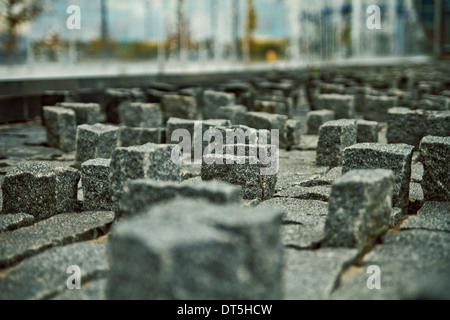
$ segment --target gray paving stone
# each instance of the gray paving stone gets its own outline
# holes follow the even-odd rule
[[[320,127],[319,134],[319,139],[317,147],[317,155],[316,164],[319,166],[327,166],[334,167],[341,166],[343,159],[343,152],[345,148],[355,144],[357,137],[357,131],[356,120],[351,120],[344,119],[340,120],[330,121]]]
[[[165,95],[162,99],[161,105],[164,115],[165,121],[172,117],[187,119],[196,119],[198,115],[198,109],[196,100],[193,97],[177,95]]]
[[[233,106],[229,106],[219,107],[216,114],[217,118],[230,120],[233,125],[238,125],[236,124],[242,123],[244,114],[247,112],[247,107],[243,105],[237,105]]]
[[[417,229],[437,231],[443,231],[450,232],[450,202],[426,202],[423,206],[418,212],[416,216],[411,216],[402,224],[401,229],[404,230]]]
[[[194,131],[196,122],[193,120],[188,120],[177,118],[170,118],[167,122],[166,126],[167,138],[167,143],[179,143],[179,141],[172,141],[172,136],[174,131],[178,129],[185,129],[189,132],[192,139],[193,140],[195,139],[194,135]]]
[[[23,261],[8,273],[6,277],[0,277],[0,300],[30,300],[49,299],[59,294],[63,297],[69,297],[77,291],[78,294],[91,296],[92,289],[83,287],[85,283],[96,278],[106,276],[109,267],[108,266],[105,243],[76,243],[62,247],[52,248],[35,256],[29,258]],[[66,285],[67,281],[71,274],[67,274],[67,268],[72,265],[76,265],[80,267],[81,273],[81,280],[82,290],[69,290]]]
[[[124,102],[134,102],[130,92],[126,90],[116,89],[106,89],[105,93],[104,104],[106,112],[107,118],[107,122],[109,123],[120,124],[119,106]]]
[[[303,187],[312,187],[328,185],[333,185],[334,181],[341,177],[342,173],[342,167],[333,167],[335,168],[331,168],[327,173],[312,176],[307,179],[296,184]]]
[[[235,94],[215,91],[210,90],[206,90],[203,94],[203,104],[204,102],[203,117],[205,119],[217,119],[217,109],[221,107],[228,106],[232,106],[236,105],[236,99]]]
[[[359,169],[390,169],[394,172],[395,178],[393,198],[393,206],[402,208],[404,214],[407,214],[409,199],[409,187],[411,175],[411,164],[414,147],[404,144],[362,143],[364,144],[358,144],[348,147],[344,150],[344,157],[342,173],[344,174],[352,170]]]
[[[80,164],[91,159],[102,158],[109,159],[113,151],[117,146],[119,132],[119,128],[111,125],[96,124],[94,125],[81,125],[77,127],[76,162]]]
[[[358,120],[357,121],[357,143],[376,143],[378,142],[378,138],[379,128],[378,123],[374,121]]]
[[[106,295],[107,279],[100,279],[96,280],[93,280],[84,285],[83,286],[82,290],[65,290],[60,293],[52,298],[52,300],[77,301],[100,301],[107,300]]]
[[[283,103],[278,101],[271,101],[255,100],[254,107],[254,111],[258,112],[262,112],[274,114],[279,114],[289,116],[291,111],[287,109],[286,104]]]
[[[125,148],[116,148],[112,154],[110,176],[109,177],[111,191],[113,192],[113,201],[119,201],[125,183],[128,180],[148,178],[164,181],[180,181],[180,165],[173,162],[171,157],[175,145],[158,145],[150,143],[144,145]]]
[[[310,135],[318,135],[320,126],[321,126],[326,123],[326,122],[335,120],[335,115],[334,111],[330,110],[319,110],[315,111],[312,111],[307,114],[307,123],[308,129],[307,133]]]
[[[381,122],[386,122],[388,119],[388,110],[397,106],[398,98],[396,97],[382,96],[378,96],[366,95],[366,105],[364,113],[364,119],[367,120]]]
[[[387,137],[388,143],[404,143],[415,146],[417,148],[422,138],[428,135],[445,136],[450,135],[450,126],[449,122],[450,118],[450,112],[442,112],[418,110],[412,110],[405,108],[393,108],[388,110],[388,126]]]
[[[108,299],[276,299],[280,299],[282,295],[282,246],[280,241],[279,226],[281,222],[281,213],[272,210],[242,208],[238,206],[221,206],[202,201],[177,200],[153,208],[147,213],[118,223],[112,232],[110,258],[111,269],[107,293]]]
[[[34,217],[31,215],[24,213],[16,213],[14,214],[0,214],[0,232],[13,231],[22,227],[25,227],[31,225],[34,221]]]
[[[394,180],[394,176],[392,170],[355,170],[347,173],[337,180],[332,187],[329,203],[329,212],[325,230],[325,239],[323,245],[331,247],[341,247],[356,248],[362,251],[374,245],[378,238],[389,229],[390,216],[392,211],[391,202]]]
[[[443,137],[450,136],[450,111],[427,111],[427,125],[428,129],[427,131],[427,135],[434,136],[438,136]]]
[[[448,289],[450,285],[450,275],[443,273],[437,273],[435,274],[429,274],[423,275],[419,274],[412,276],[410,280],[404,281],[400,284],[399,294],[402,300],[419,300],[423,301],[430,300],[450,300],[450,293]]]
[[[300,145],[294,148],[300,151],[314,151],[317,149],[318,141],[319,137],[316,135],[302,135]]]
[[[319,108],[324,109],[330,110],[334,111],[335,117],[336,120],[341,119],[353,119],[355,116],[355,105],[354,96],[350,95],[332,94],[321,94],[318,98]]]
[[[285,265],[283,281],[285,290],[285,299],[290,300],[307,300],[328,299],[338,280],[343,269],[352,264],[356,260],[358,253],[357,249],[339,248],[325,248],[318,250],[304,250],[286,249],[285,254]]]
[[[76,120],[76,125],[88,124],[93,125],[99,123],[101,114],[101,109],[99,104],[95,103],[90,103],[68,102],[61,102],[57,104],[57,105],[63,108],[72,110],[75,112]]]
[[[340,94],[344,92],[345,90],[345,85],[341,84],[327,83],[322,83],[319,85],[320,91],[320,93],[325,94]]]
[[[162,144],[163,133],[164,129],[158,128],[139,128],[125,127],[121,127],[119,132],[118,141],[118,147],[124,147],[137,146],[149,143]]]
[[[75,150],[76,128],[76,117],[74,111],[59,107],[43,107],[43,114],[46,124],[47,142],[49,146],[59,149],[64,152],[70,152]]]
[[[298,216],[295,222],[289,222],[284,221],[284,225],[280,226],[281,240],[284,246],[299,249],[311,249],[317,247],[324,238],[325,234],[324,230],[325,226],[326,217],[312,216],[302,215],[304,216]]]
[[[89,240],[96,238],[107,233],[111,224],[114,220],[114,212],[99,211],[101,212],[92,212],[66,213],[54,216],[48,219],[37,223],[29,227],[22,228],[17,230],[0,234],[0,268],[8,267],[17,263],[28,257],[35,255],[49,248],[60,246],[80,241]]]
[[[249,112],[244,115],[244,119],[242,125],[244,125],[257,129],[278,130],[279,136],[279,146],[282,150],[287,148],[287,125],[288,117],[283,115],[279,115],[259,112]]]
[[[421,157],[424,168],[424,173],[422,182],[421,182],[424,195],[426,201],[432,200],[433,201],[448,201],[450,198],[450,163],[449,159],[450,151],[450,137],[439,137],[427,136],[421,141],[420,146]]]
[[[425,100],[428,100],[432,102],[439,107],[439,110],[444,110],[442,111],[449,110],[450,108],[450,98],[442,95],[437,95],[423,94],[421,98]]]
[[[407,297],[404,290],[408,287],[415,286],[423,282],[423,278],[432,279],[437,275],[442,280],[449,276],[448,267],[450,260],[450,234],[446,232],[437,232],[425,230],[408,230],[387,234],[383,238],[383,244],[375,246],[374,250],[364,257],[360,273],[351,276],[343,282],[333,296],[337,299],[402,299]],[[373,265],[379,266],[381,273],[381,290],[369,290],[366,284],[369,276],[366,272],[367,268]],[[442,299],[442,292],[438,290],[439,295]]]
[[[218,180],[242,187],[242,195],[244,199],[256,199],[260,201],[269,199],[273,196],[277,179],[277,174],[265,175],[261,173],[271,167],[272,169],[272,164],[266,165],[262,164],[257,157],[220,155],[206,155],[202,165],[201,174],[202,180],[206,181],[213,180]],[[230,160],[234,161],[234,164],[227,164]],[[276,162],[275,167],[279,166]]]
[[[293,187],[288,187],[276,192],[273,197],[280,198],[293,198],[307,200],[318,200],[328,202],[331,191],[331,187],[329,186],[304,187],[299,186],[291,186]]]
[[[83,207],[84,211],[109,210],[113,210],[114,208],[112,201],[112,194],[109,185],[110,159],[92,159],[94,160],[89,160],[83,163],[81,167],[81,176],[84,195]]]
[[[300,144],[301,140],[301,129],[302,131],[301,121],[297,120],[288,120],[286,124],[287,134],[286,132],[288,148],[291,148]]]
[[[322,201],[316,200],[304,200],[292,198],[271,198],[273,199],[266,200],[261,203],[260,206],[263,207],[267,206],[276,208],[280,210],[284,213],[283,218],[283,222],[289,224],[301,223],[304,215],[323,217],[328,215],[328,203]]]
[[[357,86],[353,87],[349,87],[345,89],[345,93],[349,95],[353,95],[355,100],[355,111],[359,113],[363,113],[365,109],[366,99],[366,95],[369,94],[370,88],[362,86]]]
[[[226,204],[239,203],[241,196],[241,188],[219,181],[211,181],[189,182],[182,183],[158,181],[149,179],[129,180],[125,185],[120,205],[122,210],[125,214],[132,215],[139,213],[149,207],[157,204],[163,201],[167,201],[177,197],[182,197],[192,199],[202,199],[219,204]]]
[[[80,173],[75,169],[67,167],[54,167],[44,162],[25,162],[20,164],[7,174],[2,184],[2,194],[3,200],[2,213],[15,213],[24,212],[30,214],[39,219],[46,218],[59,213],[72,211],[77,208],[77,186],[80,179]]]
[[[119,111],[120,123],[127,127],[144,128],[157,128],[163,126],[163,115],[160,104],[151,104],[135,102],[134,103],[129,102],[120,104]]]

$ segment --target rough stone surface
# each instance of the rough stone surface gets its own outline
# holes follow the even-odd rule
[[[163,114],[161,110],[161,106],[158,104],[136,103],[121,103],[119,110],[120,123],[127,127],[144,128],[157,128],[163,126]]]
[[[79,241],[90,240],[102,235],[106,234],[110,226],[114,220],[114,212],[101,212],[64,213],[39,222],[29,227],[22,228],[17,230],[0,234],[0,268],[8,267],[28,257],[36,254],[52,247],[60,246]]]
[[[276,101],[269,101],[255,100],[254,107],[254,111],[258,112],[262,112],[274,114],[279,114],[289,116],[291,111],[287,109],[286,104]]]
[[[292,147],[300,144],[301,140],[301,129],[302,131],[301,125],[301,121],[297,120],[288,120],[286,124],[287,134],[286,132],[287,138],[287,140],[288,148],[292,148]]]
[[[306,215],[315,216],[328,216],[328,203],[322,201],[316,200],[304,200],[292,198],[272,198],[261,203],[260,206],[268,206],[273,207],[279,209],[284,213],[283,220],[284,223],[289,224],[301,223],[302,220],[297,220]]]
[[[277,179],[277,174],[263,175],[261,171],[271,166],[262,164],[256,157],[245,156],[213,155],[206,155],[202,165],[201,174],[202,180],[206,181],[213,180],[218,180],[237,185],[242,187],[242,195],[244,199],[256,199],[260,201],[269,199],[273,196]],[[227,164],[233,160],[234,164]],[[277,168],[278,163],[274,164]]]
[[[363,143],[349,147],[344,150],[344,159],[342,173],[344,174],[352,170],[359,169],[390,169],[394,172],[395,178],[393,198],[393,206],[402,208],[403,213],[407,213],[409,200],[409,187],[411,175],[411,164],[414,147],[404,144],[393,144],[369,143]]]
[[[82,290],[65,290],[57,295],[53,296],[51,300],[68,301],[102,301],[107,300],[106,296],[107,278],[102,278],[100,279],[96,279],[89,282],[83,286]]]
[[[112,199],[111,200],[112,195],[109,186],[110,159],[93,159],[83,163],[81,167],[81,176],[84,195],[83,207],[84,211],[107,210],[113,210]]]
[[[70,152],[75,149],[76,129],[76,117],[74,111],[67,109],[59,107],[43,107],[43,113],[46,125],[47,138],[47,142],[49,146],[60,149],[64,152]]]
[[[210,90],[206,90],[203,94],[203,102],[204,106],[203,113],[203,119],[217,119],[217,109],[221,107],[228,106],[234,106],[236,103],[236,99],[235,94],[215,91]]]
[[[20,164],[7,174],[2,184],[2,192],[3,202],[2,213],[18,213],[22,212],[30,214],[37,218],[41,219],[46,218],[59,213],[72,211],[76,209],[77,205],[77,186],[80,179],[80,174],[76,169],[65,167],[54,167],[44,162],[26,162]]]
[[[76,121],[76,125],[88,124],[92,125],[97,123],[100,121],[101,111],[100,105],[96,103],[88,103],[62,102],[57,104],[58,106],[75,111]]]
[[[391,203],[393,188],[394,176],[391,170],[356,170],[348,172],[340,178],[333,184],[329,204],[329,212],[326,224],[324,246],[339,247],[357,248],[361,251],[374,245],[377,239],[389,229],[389,225],[392,208]]]
[[[220,206],[201,201],[178,200],[152,208],[148,213],[117,224],[112,233],[110,257],[111,270],[107,292],[108,299],[272,299],[282,299],[282,284],[281,279],[283,261],[279,230],[282,214],[273,210],[252,209],[235,206]]]
[[[401,230],[417,229],[437,231],[441,231],[450,232],[450,202],[426,202],[422,208],[419,211],[417,215],[409,217],[401,226]]]
[[[192,140],[195,140],[194,133],[195,126],[196,122],[193,120],[188,120],[177,118],[170,118],[167,122],[166,127],[167,139],[167,143],[172,143],[176,144],[180,142],[181,141],[172,141],[172,135],[175,130],[179,129],[183,129],[187,130],[190,134]]]
[[[119,108],[122,103],[128,103],[133,101],[133,99],[130,92],[126,90],[114,89],[107,89],[105,92],[105,99],[104,103],[107,117],[107,122],[109,123],[120,124],[120,119]]]
[[[110,183],[110,187],[113,193],[113,201],[118,201],[123,190],[123,187],[127,180],[147,178],[165,181],[180,181],[180,166],[172,161],[172,152],[175,146],[171,145],[158,145],[150,143],[145,145],[125,148],[118,148],[113,151],[111,162],[111,167],[109,179]]]
[[[316,111],[312,111],[307,114],[307,123],[308,131],[307,133],[311,135],[317,135],[319,132],[319,128],[324,124],[329,121],[331,121],[335,120],[335,115],[334,111],[330,110],[318,110]]]
[[[377,122],[371,121],[361,120],[357,120],[357,143],[377,143],[378,141],[379,126]]]
[[[0,277],[0,300],[29,300],[50,299],[56,295],[61,294],[66,297],[72,296],[76,292],[79,294],[87,294],[92,297],[86,290],[85,285],[88,281],[101,277],[105,277],[109,267],[107,262],[106,247],[104,243],[76,243],[62,247],[52,248],[35,256],[25,260],[18,265],[5,277]],[[71,275],[67,273],[67,268],[72,265],[80,266],[82,290],[69,290],[66,285],[67,279]]]
[[[348,147],[356,143],[357,135],[357,131],[356,120],[351,120],[343,119],[341,120],[329,121],[320,127],[319,134],[319,139],[317,147],[317,158],[316,163],[320,166],[329,166],[334,167],[342,165],[344,148]]]
[[[437,110],[444,110],[442,111],[449,110],[450,108],[450,98],[442,95],[435,95],[423,94],[421,98],[425,100],[431,101],[432,103],[436,105],[437,108],[440,108]]]
[[[124,192],[121,199],[121,210],[127,214],[135,214],[140,212],[148,207],[155,205],[163,201],[167,201],[176,197],[182,197],[192,199],[202,199],[219,204],[226,204],[239,203],[241,196],[241,190],[239,187],[218,181],[187,182],[180,184],[181,183],[159,181],[148,179],[140,179],[136,180],[131,180],[127,182],[124,188]]]
[[[244,115],[244,120],[242,124],[252,128],[259,129],[278,130],[279,136],[279,147],[282,149],[286,149],[288,145],[287,140],[287,123],[288,119],[287,116],[258,112],[249,112]]]
[[[324,109],[330,110],[334,111],[335,119],[353,119],[355,116],[355,105],[354,96],[350,95],[330,94],[321,94],[318,98],[319,108]]]
[[[247,107],[243,105],[237,105],[235,106],[231,106],[219,107],[216,114],[217,118],[230,120],[233,125],[236,125],[243,122],[242,121],[244,115],[247,111]]]
[[[374,250],[365,256],[359,272],[348,277],[335,292],[332,298],[339,299],[404,299],[408,293],[405,288],[421,284],[425,278],[429,280],[438,277],[442,281],[448,277],[448,266],[450,262],[450,234],[446,232],[436,232],[424,230],[406,230],[401,232],[389,233],[384,236],[382,244],[375,246]],[[367,268],[373,265],[379,266],[381,273],[381,290],[369,290],[366,284],[369,276],[366,272]],[[448,296],[448,289],[443,291],[438,287],[422,298],[442,298]]]
[[[303,186],[293,186],[289,187],[281,189],[283,190],[277,191],[274,195],[274,197],[281,198],[293,198],[307,200],[318,200],[328,202],[331,190],[330,186],[303,187]]]
[[[163,133],[164,129],[156,128],[141,128],[121,127],[119,132],[118,143],[118,147],[124,147],[137,146],[149,143],[153,143],[158,144],[162,143]]]
[[[445,136],[450,135],[450,112],[442,112],[418,110],[412,110],[405,108],[393,108],[388,110],[388,126],[387,137],[388,143],[404,143],[418,147],[422,138],[428,135]]]
[[[304,249],[311,249],[317,247],[325,237],[325,231],[324,233],[326,217],[303,215],[305,216],[298,216],[295,222],[288,222],[284,221],[280,231],[281,235],[281,240],[284,245],[291,248]]]
[[[76,161],[80,164],[88,160],[99,158],[110,159],[112,152],[117,146],[119,132],[119,128],[111,125],[96,124],[94,125],[80,125],[77,129],[77,136]]]
[[[166,122],[169,118],[173,117],[187,119],[196,119],[198,114],[197,101],[192,97],[187,96],[169,95],[165,95],[162,99],[161,105],[164,115]]]
[[[339,248],[325,248],[318,250],[305,250],[287,249],[285,255],[284,286],[285,294],[284,298],[288,300],[306,300],[329,299],[332,292],[335,287],[341,273],[345,267],[352,264],[356,260],[358,253],[357,249]]]
[[[34,221],[34,217],[31,215],[24,213],[16,213],[14,214],[0,214],[0,232],[13,231],[22,227],[25,227],[31,225]]]
[[[367,95],[366,98],[366,105],[364,115],[364,119],[367,120],[381,122],[386,122],[388,118],[388,110],[397,106],[398,97],[381,96],[377,96]]]
[[[449,158],[450,152],[450,137],[439,137],[427,136],[421,141],[420,146],[421,157],[424,168],[424,172],[423,179],[421,183],[424,194],[425,200],[438,201],[448,201],[450,198],[450,162]]]

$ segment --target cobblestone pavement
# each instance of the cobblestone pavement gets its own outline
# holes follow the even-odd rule
[[[123,298],[199,299],[212,297],[222,299],[450,299],[450,207],[448,196],[432,188],[425,172],[441,158],[431,155],[435,143],[449,144],[438,139],[429,141],[427,153],[420,154],[418,145],[400,151],[375,147],[378,156],[371,156],[371,148],[356,143],[356,133],[341,126],[357,127],[357,121],[329,123],[314,134],[307,134],[307,109],[297,106],[292,118],[301,122],[300,142],[279,150],[279,170],[272,190],[268,179],[255,184],[223,178],[221,183],[206,182],[203,165],[185,165],[177,169],[164,165],[164,172],[151,172],[166,155],[165,147],[124,148],[126,157],[116,150],[110,151],[111,161],[77,161],[77,150],[66,152],[48,145],[46,130],[40,120],[0,126],[0,181],[3,185],[0,201],[3,211],[0,215],[0,299],[97,300]],[[382,168],[383,152],[387,152],[389,161],[410,164],[410,169],[399,166],[393,171],[380,170],[375,176],[364,173],[342,176],[362,164],[370,169]],[[71,180],[62,168],[70,168],[82,177],[75,181],[75,203],[67,204],[65,190]],[[387,120],[371,110],[378,124],[378,145],[389,141]],[[69,266],[79,266],[82,290],[68,290]],[[35,190],[46,187],[54,197],[40,203],[22,204],[33,199]],[[176,98],[171,98],[171,115],[176,117],[178,110],[195,113],[192,104],[177,104]],[[330,142],[336,136],[335,127],[346,138],[332,144],[341,146],[337,154],[328,153]],[[240,188],[227,183],[241,184],[244,196],[262,189],[262,196],[241,198]],[[449,180],[445,165],[436,171],[435,179]],[[109,181],[122,184],[125,191],[111,194]],[[86,127],[102,140],[107,129]],[[4,212],[15,203],[28,212]],[[126,159],[133,159],[133,172],[127,172]],[[347,98],[342,98],[340,112],[347,112]],[[328,95],[341,88],[326,87],[322,90]],[[35,165],[30,173],[23,165],[26,161]],[[161,142],[161,136],[152,132],[151,139]],[[141,177],[135,173],[144,167],[149,168]],[[142,179],[126,184],[125,173],[129,179]],[[156,175],[163,181],[147,180]],[[361,126],[371,127],[371,123],[361,122]],[[358,155],[359,147],[364,149],[363,156]],[[16,190],[21,183],[29,187]],[[401,193],[406,183],[408,194]],[[441,155],[448,162],[449,153]],[[110,203],[111,195],[119,201]],[[359,111],[352,117],[361,119]],[[110,134],[121,136],[117,130]],[[341,215],[343,211],[356,214]],[[209,99],[223,99],[212,95]],[[232,114],[233,120],[240,114]]]

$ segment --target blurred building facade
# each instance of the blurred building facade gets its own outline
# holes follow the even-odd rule
[[[30,65],[55,64],[76,65],[85,63],[114,62],[127,63],[140,62],[153,63],[160,73],[171,64],[185,66],[209,61],[233,64],[237,62],[247,63],[287,62],[300,65],[356,59],[388,57],[400,57],[432,54],[439,55],[450,50],[450,0],[325,0],[319,1],[273,0],[137,0],[122,1],[101,0],[33,0],[45,3],[39,16],[23,23],[15,29],[17,40],[13,54],[3,45],[0,50],[0,65]],[[67,7],[74,4],[81,8],[82,30],[70,30],[66,27]],[[381,30],[367,29],[366,23],[371,14],[366,11],[370,5],[378,5],[381,13]],[[0,40],[4,45],[8,33],[3,22]],[[24,4],[32,0],[22,0]],[[2,19],[8,18],[3,14]]]

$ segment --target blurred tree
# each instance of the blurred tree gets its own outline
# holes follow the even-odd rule
[[[6,37],[3,43],[3,46],[11,58],[13,57],[17,49],[18,41],[17,33],[20,26],[37,18],[44,10],[46,2],[41,0],[0,0],[0,15],[6,26]]]

